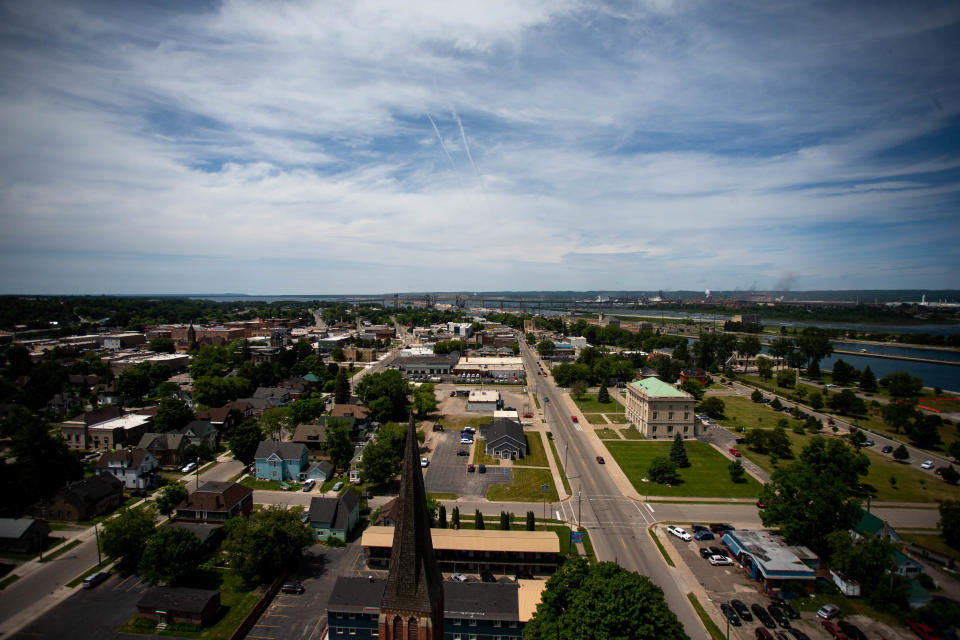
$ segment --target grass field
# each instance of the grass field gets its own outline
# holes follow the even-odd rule
[[[525,436],[527,444],[528,454],[523,458],[514,462],[515,466],[517,464],[525,466],[542,467],[548,467],[549,465],[544,448],[541,436],[539,432],[527,432]]]
[[[898,532],[901,539],[907,542],[918,544],[949,556],[956,562],[960,562],[960,550],[950,547],[939,534],[906,533]]]
[[[761,486],[749,475],[746,483],[735,484],[730,480],[728,468],[730,461],[709,445],[695,441],[686,441],[686,450],[691,466],[678,471],[682,482],[671,487],[649,482],[642,482],[642,478],[646,477],[649,464],[654,457],[668,455],[672,442],[620,442],[612,441],[605,444],[639,494],[666,497],[710,497],[753,498],[758,495]]]
[[[610,423],[604,419],[603,414],[595,413],[583,413],[584,417],[589,424],[594,425],[605,425]],[[609,417],[611,421],[616,421],[617,417],[622,417],[623,413],[618,416],[615,414],[607,417]]]
[[[481,417],[458,415],[443,415],[435,422],[442,425],[447,430],[451,430],[462,431],[463,427],[470,426],[476,428],[482,423],[491,421],[489,417]]]
[[[602,428],[600,429],[596,429],[595,432],[598,437],[603,440],[621,440],[620,433],[615,430],[607,428]]]
[[[582,399],[575,401],[580,410],[585,413],[596,413],[619,414],[625,413],[624,406],[612,398],[609,403],[600,403],[597,399],[597,394],[584,394]]]
[[[486,499],[493,501],[517,501],[522,502],[543,500],[545,495],[541,490],[541,485],[549,485],[550,489],[546,494],[545,499],[550,502],[559,500],[550,470],[546,469],[517,468],[512,471],[513,483],[509,485],[503,484],[494,484],[487,490]]]
[[[786,418],[788,422],[788,430],[796,424],[802,424],[802,421],[797,421],[785,413],[778,412],[761,403],[755,403],[747,397],[736,396],[722,397],[725,405],[725,419],[717,420],[721,425],[733,429],[739,425],[747,429],[758,428],[774,428],[780,419]]]
[[[473,461],[474,464],[483,464],[489,466],[498,466],[500,463],[500,459],[489,455],[485,453],[485,440],[481,439],[477,439],[474,446]]]
[[[563,462],[558,454],[556,445],[551,434],[548,433],[548,439],[553,457],[561,478],[567,495],[572,495],[571,487],[569,481],[566,476],[563,464]]]
[[[624,439],[631,440],[645,440],[645,437],[639,430],[631,428],[624,428],[619,430],[619,432]]]

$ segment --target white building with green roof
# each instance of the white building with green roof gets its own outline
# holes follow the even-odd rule
[[[697,436],[694,409],[695,400],[693,396],[655,377],[649,377],[642,380],[633,382],[627,385],[626,404],[626,418],[629,423],[647,438],[655,439],[662,438],[674,438],[676,433],[680,432],[683,438],[692,438]]]

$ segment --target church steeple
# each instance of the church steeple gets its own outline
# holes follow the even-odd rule
[[[444,603],[442,575],[437,564],[430,531],[431,515],[428,510],[421,468],[419,462],[419,447],[413,415],[411,412],[407,434],[398,501],[398,514],[389,566],[389,572],[380,607],[378,637],[382,640],[442,640]]]

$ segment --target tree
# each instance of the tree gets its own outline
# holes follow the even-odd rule
[[[779,397],[774,397],[770,405],[773,409],[777,410],[781,409],[783,405],[782,404]]]
[[[504,531],[510,531],[511,527],[511,518],[512,514],[505,511],[501,511],[500,518],[500,529]]]
[[[444,529],[448,528],[446,509],[444,505],[440,505],[438,508],[438,524],[439,528]]]
[[[796,384],[796,371],[792,370],[782,370],[777,373],[777,386],[783,388],[793,388]]]
[[[460,511],[458,505],[453,508],[451,520],[451,525],[453,529],[460,529]]]
[[[535,334],[531,332],[527,332],[525,335],[525,339],[528,344],[533,344],[536,342],[536,338]]]
[[[413,392],[413,405],[417,415],[423,417],[437,409],[438,404],[435,392],[435,385],[432,383],[425,383],[416,388]]]
[[[745,470],[740,460],[736,460],[727,465],[731,480],[734,483],[746,483],[746,479]]]
[[[344,404],[349,403],[350,397],[350,382],[346,368],[339,368],[336,375],[335,379],[334,402],[337,404]]]
[[[824,406],[824,402],[823,397],[821,393],[817,391],[810,392],[809,402],[810,406],[816,411],[820,411]]]
[[[682,390],[690,394],[697,401],[702,400],[705,394],[705,389],[703,384],[697,380],[693,379],[689,379],[681,384]]]
[[[833,383],[840,385],[848,385],[853,379],[858,377],[860,372],[854,367],[841,359],[839,359],[833,364],[832,375]]]
[[[900,577],[890,573],[892,566],[892,556],[897,549],[895,545],[888,540],[880,537],[870,536],[854,541],[848,531],[836,531],[828,536],[827,541],[830,552],[829,559],[831,568],[860,584],[863,595],[874,605],[889,605],[901,599],[897,581]],[[898,604],[905,605],[907,601],[903,600]]]
[[[526,514],[526,531],[535,531],[535,515],[533,511],[528,511]]]
[[[176,383],[168,381],[164,381],[157,386],[157,395],[161,398],[176,396],[179,392],[179,385]]]
[[[173,481],[165,485],[158,493],[155,500],[156,509],[161,515],[168,516],[172,513],[181,502],[186,499],[188,495],[188,491],[185,485],[178,481]]]
[[[763,380],[769,380],[772,376],[773,365],[770,359],[765,357],[758,357],[756,361],[759,375]]]
[[[149,366],[136,365],[121,372],[118,377],[116,383],[117,390],[124,400],[128,402],[139,402],[143,396],[147,394],[151,386],[151,382],[149,374]]]
[[[761,403],[763,399],[763,394],[759,389],[755,389],[751,394],[751,398],[752,402],[757,403]]]
[[[859,381],[860,389],[864,392],[869,392],[871,393],[876,392],[878,387],[876,378],[870,367],[868,366],[861,372]]]
[[[344,351],[342,347],[338,345],[334,347],[331,351],[331,358],[336,362],[343,362],[345,359],[345,355]]]
[[[758,337],[754,335],[746,335],[748,336],[743,336],[737,341],[736,350],[743,355],[751,358],[762,352],[762,346]]]
[[[905,430],[913,419],[917,414],[917,410],[911,403],[900,401],[893,401],[882,407],[881,414],[884,422],[892,427],[896,433],[900,433],[901,429]]]
[[[179,432],[191,422],[195,419],[194,413],[186,403],[178,398],[174,397],[164,397],[160,401],[153,423],[155,430],[162,433],[171,432]]]
[[[706,398],[697,405],[697,410],[715,419],[724,419],[725,403],[721,398],[714,396]]]
[[[814,436],[800,453],[800,461],[815,473],[832,476],[849,489],[854,490],[859,486],[859,477],[867,475],[869,470],[870,461],[863,453],[851,448],[842,440],[835,438],[826,439],[819,436]]]
[[[648,467],[648,474],[651,481],[661,484],[676,484],[679,480],[676,463],[667,456],[657,456],[652,459]]]
[[[552,341],[546,340],[540,342],[536,344],[536,349],[538,353],[542,358],[546,358],[554,354],[555,349],[555,345]]]
[[[292,432],[296,425],[293,422],[289,410],[285,407],[276,407],[265,410],[259,420],[259,425],[264,438],[271,439],[278,441],[282,441],[284,432]]]
[[[809,378],[814,379],[819,379],[821,376],[821,372],[818,360],[814,360],[809,363],[806,369],[806,374]]]
[[[894,450],[892,455],[895,460],[902,462],[910,458],[909,452],[905,446],[901,444],[901,445]]]
[[[690,466],[690,465],[685,448],[685,444],[681,433],[678,431],[675,435],[671,448],[669,456],[670,458],[678,468],[685,468]]]
[[[941,534],[948,545],[956,549],[960,549],[960,500],[944,500],[939,506],[940,520],[937,525],[941,530]]]
[[[942,479],[949,485],[957,485],[960,480],[960,473],[951,465],[949,465],[942,470],[941,475]]]
[[[960,440],[954,440],[949,446],[947,450],[948,454],[955,460],[960,461]]]
[[[148,344],[150,350],[158,353],[175,353],[175,344],[171,338],[161,337],[157,337],[150,340],[149,345]]]
[[[785,429],[779,425],[772,430],[768,432],[766,445],[771,454],[775,455],[779,458],[784,458],[788,459],[793,457],[790,440]]]
[[[138,567],[139,574],[154,584],[161,583],[175,585],[195,571],[203,559],[204,553],[202,542],[191,532],[181,527],[163,527],[156,531],[146,542]]]
[[[830,408],[843,415],[862,415],[866,414],[867,410],[865,402],[860,398],[850,389],[844,389],[843,391],[830,397],[827,403]]]
[[[406,429],[395,423],[388,423],[380,428],[377,439],[364,447],[362,455],[361,472],[361,480],[379,488],[386,486],[400,471],[404,445],[406,437]]]
[[[485,525],[482,513],[478,508],[475,512],[474,521],[476,530],[485,530]]]
[[[610,403],[611,399],[608,391],[605,385],[601,384],[598,393],[598,403]]]
[[[779,337],[771,341],[768,351],[779,363],[786,358],[788,354],[794,351],[794,343],[792,339],[783,337]]]
[[[581,380],[577,380],[571,387],[571,393],[576,400],[581,400],[587,389],[587,386],[585,382]]]
[[[879,382],[880,386],[886,387],[889,394],[895,398],[902,398],[911,399],[917,397],[922,392],[923,386],[923,382],[921,378],[911,375],[906,372],[895,372],[883,377]]]
[[[300,514],[275,505],[253,512],[248,518],[238,517],[230,519],[225,526],[227,537],[222,549],[230,556],[231,564],[247,584],[264,583],[293,565],[301,556],[303,548],[313,543],[313,535],[309,526],[301,521]]]
[[[263,439],[262,433],[256,423],[248,421],[242,423],[235,428],[232,436],[229,442],[231,450],[236,459],[240,461],[245,465],[249,465],[254,462],[256,450]]]
[[[814,367],[819,375],[819,361],[833,353],[833,346],[829,335],[824,329],[817,327],[805,327],[797,341],[797,347],[807,360],[808,364],[808,374],[811,367]],[[812,378],[814,374],[810,374]]]
[[[917,446],[924,448],[933,448],[941,443],[940,428],[943,424],[942,417],[935,415],[924,415],[918,412],[914,418],[914,422],[907,427],[907,433],[913,443]]]
[[[135,572],[138,566],[144,549],[144,542],[155,532],[155,517],[152,509],[135,509],[122,508],[116,517],[107,520],[103,523],[100,538],[103,552],[108,556],[118,559],[118,567],[125,572]]]
[[[667,606],[661,589],[643,576],[626,570],[612,562],[602,562],[590,565],[584,558],[576,557],[567,560],[557,573],[548,580],[535,613],[524,629],[524,637],[530,640],[571,640],[585,638],[615,638],[626,640],[657,638],[661,640],[680,640],[688,638],[675,614]]]
[[[407,417],[410,404],[407,395],[410,387],[398,370],[390,369],[384,372],[371,374],[362,378],[355,387],[355,394],[369,407],[374,418],[381,422],[393,419],[399,420]]]

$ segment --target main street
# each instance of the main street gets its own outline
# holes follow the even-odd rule
[[[655,520],[654,511],[658,507],[626,498],[611,477],[605,467],[596,463],[595,458],[601,453],[594,450],[592,442],[587,438],[579,424],[572,423],[566,398],[552,382],[552,378],[539,375],[540,366],[529,345],[521,338],[521,351],[528,373],[528,389],[538,394],[544,419],[557,439],[569,446],[565,471],[575,498],[579,493],[584,511],[583,522],[589,533],[598,559],[614,561],[626,569],[640,573],[662,588],[667,602],[692,638],[709,638],[696,613],[645,529]],[[571,506],[577,503],[575,499],[570,501]]]

